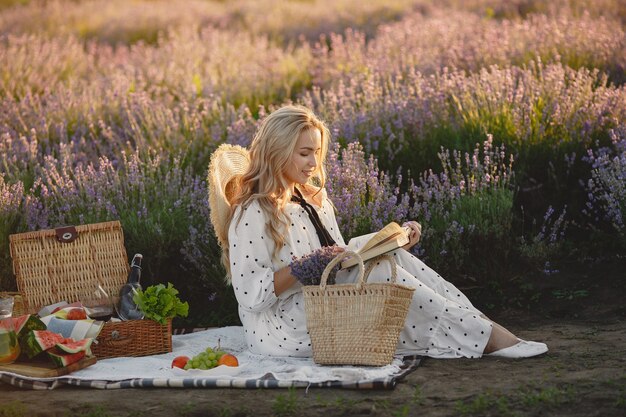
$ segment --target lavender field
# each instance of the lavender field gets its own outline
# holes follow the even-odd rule
[[[153,1],[95,0],[20,1],[2,0],[0,4],[0,291],[15,289],[7,236],[25,231],[120,219],[129,256],[139,251],[145,255],[144,284],[172,281],[190,303],[191,314],[187,324],[210,326],[237,323],[232,291],[224,283],[219,251],[209,220],[206,173],[210,153],[222,142],[247,145],[261,117],[282,104],[292,102],[308,105],[329,124],[334,140],[328,163],[330,192],[345,238],[375,230],[390,220],[416,219],[424,225],[423,241],[414,251],[453,282],[506,291],[519,285],[515,278],[533,272],[548,279],[565,262],[618,258],[626,248],[626,5],[621,0],[469,0],[313,0]]]

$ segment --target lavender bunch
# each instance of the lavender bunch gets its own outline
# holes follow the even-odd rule
[[[319,285],[321,281],[321,277],[323,272],[326,267],[339,253],[343,252],[344,249],[337,246],[327,246],[316,250],[306,255],[299,258],[294,256],[290,265],[291,269],[291,274],[295,277],[304,285]],[[336,274],[340,267],[339,263],[331,271],[328,278],[327,283],[331,285],[334,284]]]

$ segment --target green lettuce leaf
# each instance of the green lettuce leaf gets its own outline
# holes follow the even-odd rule
[[[189,307],[187,302],[182,302],[178,296],[179,291],[175,289],[172,284],[168,282],[167,288],[164,284],[153,285],[144,290],[140,290],[133,296],[133,300],[146,317],[155,321],[163,325],[167,323],[167,319],[177,317],[187,317]]]

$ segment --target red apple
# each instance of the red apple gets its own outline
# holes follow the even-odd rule
[[[172,368],[175,367],[179,368],[184,369],[185,366],[190,359],[188,356],[179,356],[175,358],[174,358],[171,365]]]

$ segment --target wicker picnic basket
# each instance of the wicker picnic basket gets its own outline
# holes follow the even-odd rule
[[[83,301],[93,288],[99,285],[116,299],[120,289],[126,282],[129,270],[129,265],[124,243],[123,231],[119,221],[107,222],[14,234],[9,236],[13,268],[24,312],[35,313],[45,306],[62,301],[72,302]],[[172,351],[171,333],[172,335],[171,320],[164,326],[152,320],[145,319],[116,322],[106,322],[92,348],[93,354],[100,358],[127,356],[142,356],[163,353]]]
[[[396,264],[392,257],[386,255],[370,261],[366,270],[359,255],[350,251],[344,251],[331,261],[323,272],[319,286],[304,286],[303,291],[307,325],[311,340],[314,362],[327,365],[362,365],[381,366],[391,363],[398,344],[399,336],[406,318],[414,289],[396,283]],[[356,284],[326,285],[329,273],[335,265],[347,256],[358,256],[358,278]],[[374,266],[382,260],[390,261],[392,275],[390,283],[367,283],[367,279]]]

